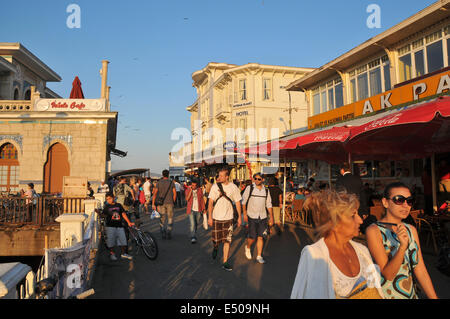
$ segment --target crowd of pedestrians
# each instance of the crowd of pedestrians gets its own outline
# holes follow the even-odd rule
[[[335,187],[331,188],[327,185],[317,185],[313,179],[295,189],[291,181],[287,181],[286,188],[295,192],[294,198],[304,200],[303,208],[312,218],[316,234],[316,241],[302,250],[290,298],[400,299],[413,299],[418,297],[418,286],[428,298],[437,298],[433,285],[424,263],[417,230],[409,220],[414,199],[408,186],[400,182],[387,185],[381,202],[387,211],[381,220],[374,220],[368,211],[366,186],[362,184],[361,179],[351,173],[348,164],[343,164]],[[202,227],[211,232],[212,259],[216,259],[220,248],[222,251],[221,268],[231,272],[233,268],[228,258],[234,232],[237,227],[245,226],[246,241],[242,253],[248,260],[252,260],[256,249],[256,262],[263,264],[267,262],[262,254],[265,240],[270,234],[271,226],[281,236],[283,231],[282,223],[283,187],[275,177],[269,177],[267,181],[262,173],[253,174],[251,181],[231,181],[228,168],[219,169],[215,179],[196,177],[185,183],[170,179],[168,170],[164,170],[159,181],[135,179],[128,182],[122,177],[115,186],[103,182],[98,191],[108,192],[104,213],[107,217],[108,246],[111,251],[111,259],[116,260],[113,250],[115,243],[122,248],[121,258],[132,258],[127,254],[126,239],[126,225],[134,225],[131,221],[134,215],[134,222],[139,226],[141,214],[152,209],[160,213],[159,225],[162,239],[171,240],[174,226],[174,207],[186,207],[186,213],[189,219],[189,228],[186,232],[191,243],[198,243],[198,229]],[[366,233],[367,247],[352,240],[362,232]]]

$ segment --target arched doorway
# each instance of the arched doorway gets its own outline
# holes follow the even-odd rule
[[[19,167],[18,154],[17,150],[14,145],[10,143],[5,143],[0,148],[0,192],[15,193],[19,193]]]
[[[51,193],[61,193],[63,189],[63,176],[70,176],[70,167],[68,159],[68,153],[66,147],[60,143],[56,143],[49,148],[47,155],[47,160],[44,166],[44,192]]]

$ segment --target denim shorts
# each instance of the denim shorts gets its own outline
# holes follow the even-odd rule
[[[253,219],[249,217],[248,218],[248,238],[255,239],[258,237],[263,237],[264,235],[263,234],[266,230],[268,226],[268,222],[267,218],[263,219]]]

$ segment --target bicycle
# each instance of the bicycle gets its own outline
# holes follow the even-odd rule
[[[142,249],[147,258],[151,260],[155,260],[158,255],[158,248],[156,240],[151,233],[147,231],[143,231],[138,228],[134,226],[133,227],[129,227],[129,231],[130,237],[132,244],[132,249],[133,253],[137,255],[140,249]]]

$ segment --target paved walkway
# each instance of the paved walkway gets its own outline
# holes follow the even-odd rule
[[[261,265],[254,260],[248,261],[244,255],[244,231],[241,227],[235,232],[230,252],[230,261],[234,271],[228,272],[221,268],[221,250],[216,260],[211,259],[212,245],[209,232],[200,227],[197,244],[191,244],[188,234],[189,222],[184,210],[176,210],[173,235],[171,240],[162,240],[159,231],[158,220],[150,220],[146,215],[142,229],[151,231],[157,238],[160,252],[156,261],[150,261],[141,253],[133,261],[121,260],[114,262],[110,261],[108,255],[104,250],[100,253],[98,265],[94,278],[93,287],[96,293],[92,298],[111,298],[132,299],[136,298],[169,299],[173,298],[186,299],[237,299],[243,298],[256,299],[284,299],[289,298],[296,272],[301,251],[304,246],[311,243],[312,229],[296,227],[291,224],[281,236],[273,235],[267,240],[263,254],[268,263]],[[450,278],[439,273],[434,267],[435,257],[425,254],[424,258],[438,294],[442,298],[450,298]]]

